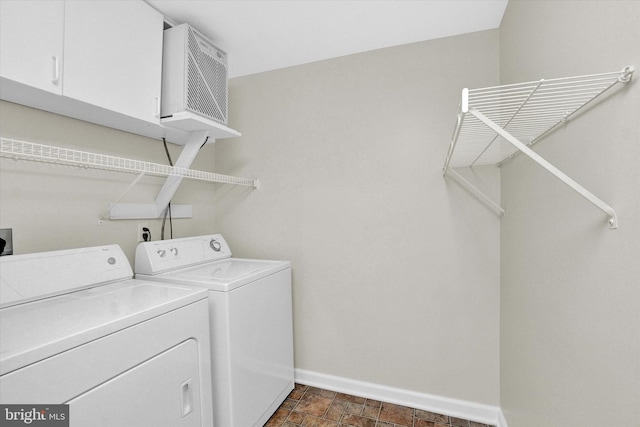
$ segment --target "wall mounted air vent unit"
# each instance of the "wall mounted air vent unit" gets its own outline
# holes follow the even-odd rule
[[[213,45],[209,40],[196,30],[187,24],[181,24],[164,31],[162,91],[161,118],[171,117],[175,114],[187,111],[212,119],[223,124],[227,124],[228,116],[228,109],[227,54]]]

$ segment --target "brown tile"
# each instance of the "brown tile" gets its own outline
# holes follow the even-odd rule
[[[364,404],[366,400],[365,398],[355,396],[341,393],[337,393],[335,397],[336,399],[357,403]]]
[[[333,421],[323,419],[310,416],[305,418],[305,420],[302,426],[307,427],[338,427],[338,423]]]
[[[289,399],[298,400],[301,398],[307,389],[307,386],[296,384],[295,383],[294,390],[292,390],[288,396]]]
[[[448,424],[443,424],[436,422],[423,419],[416,418],[414,421],[414,426],[412,427],[448,427],[451,426],[447,423]]]
[[[294,399],[287,398],[280,406],[281,409],[293,410],[293,409],[298,402],[297,400],[292,400]]]
[[[363,410],[362,415],[366,417],[377,419],[380,412],[380,407],[367,406],[365,405]]]
[[[311,386],[307,389],[306,393],[316,394],[325,397],[333,399],[336,395],[337,393],[333,391],[321,389],[316,387],[311,387]]]
[[[465,420],[431,412],[341,393],[304,385],[296,384],[294,389],[264,427],[495,427],[489,425]]]
[[[345,410],[345,413],[355,415],[362,415],[363,409],[364,409],[364,405],[351,402],[347,402]]]
[[[366,399],[365,404],[367,406],[373,407],[380,408],[382,402],[375,400],[370,399]]]
[[[289,410],[279,408],[267,422],[264,427],[279,427],[283,425],[283,424],[286,420],[290,412]]]
[[[427,411],[416,409],[415,414],[416,418],[443,423],[444,424],[449,424],[449,417],[445,415],[435,413]]]
[[[316,394],[305,394],[300,400],[298,404],[294,410],[297,412],[301,412],[310,415],[314,416],[319,417],[323,416],[331,404],[333,400]]]
[[[413,416],[414,410],[411,408],[403,406],[387,403],[382,403],[379,420],[392,422],[399,425],[408,427],[412,427],[413,421]]]
[[[342,425],[360,427],[376,427],[376,420],[355,415],[351,414],[346,414],[341,421]]]
[[[346,408],[347,402],[334,400],[325,414],[324,418],[331,420],[338,421],[340,420]]]
[[[349,402],[341,400],[335,399],[334,399],[332,403],[332,406],[338,407],[344,411]]]
[[[451,421],[451,426],[458,427],[469,427],[469,421],[463,419],[452,417],[451,418],[450,423]]]
[[[287,421],[297,425],[301,425],[304,420],[306,416],[305,414],[298,412],[293,411],[295,412],[291,412],[287,419]]]

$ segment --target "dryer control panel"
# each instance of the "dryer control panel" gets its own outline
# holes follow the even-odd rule
[[[135,264],[135,273],[151,275],[187,267],[231,257],[231,251],[225,239],[219,234],[201,236],[141,243],[136,247]]]
[[[11,305],[72,292],[78,290],[132,278],[133,272],[129,263],[122,249],[117,244],[94,247],[73,249],[11,256],[0,258],[0,307]]]

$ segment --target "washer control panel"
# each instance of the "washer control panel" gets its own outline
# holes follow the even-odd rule
[[[135,272],[139,274],[155,274],[181,268],[231,257],[231,250],[221,234],[194,237],[141,243],[136,247],[135,266]]]
[[[210,248],[216,252],[220,252],[222,247],[222,245],[219,240],[212,238],[209,243]]]

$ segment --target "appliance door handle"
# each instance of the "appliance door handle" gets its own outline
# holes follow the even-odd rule
[[[182,411],[182,416],[183,418],[193,411],[193,400],[192,383],[192,379],[190,379],[181,384],[181,389]]]
[[[57,55],[52,55],[53,65],[53,74],[52,83],[57,85],[59,83],[60,77],[60,63],[59,59]]]

